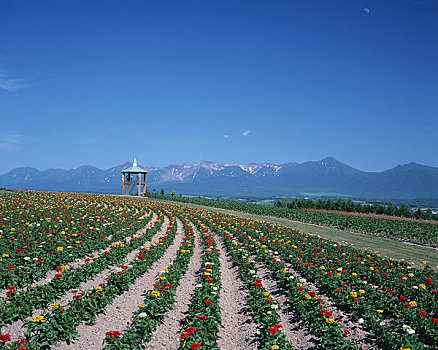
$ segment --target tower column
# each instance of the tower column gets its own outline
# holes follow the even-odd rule
[[[125,175],[122,173],[122,196],[124,193],[125,182],[124,179]]]

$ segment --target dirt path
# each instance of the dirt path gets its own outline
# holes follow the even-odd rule
[[[195,245],[193,255],[190,261],[188,269],[185,275],[182,279],[176,291],[175,302],[173,309],[169,313],[161,325],[158,326],[152,337],[151,341],[147,344],[147,348],[155,349],[177,350],[180,344],[178,332],[181,326],[181,323],[185,316],[188,310],[192,294],[195,287],[201,265],[201,257],[202,253],[200,235],[202,234],[192,225],[195,236]]]
[[[49,283],[55,276],[58,272],[53,269],[48,271],[46,275],[42,278],[24,287],[17,290],[19,292],[24,291],[32,285],[33,286],[45,285]],[[68,269],[77,268],[87,263],[86,261],[86,255],[81,259],[76,259],[76,260],[66,264],[65,265]],[[158,216],[154,211],[153,216],[146,226],[142,229],[138,230],[136,234],[141,234],[145,232],[147,228],[153,225],[156,221]],[[89,257],[95,256],[96,257],[102,254],[104,251],[109,249],[110,243],[108,246],[101,249],[88,254]],[[6,296],[7,289],[0,291],[0,299]],[[107,240],[111,240],[113,235],[112,234],[106,237]],[[124,241],[128,241],[131,239],[129,235]],[[144,217],[147,217],[146,213]]]
[[[222,326],[220,327],[218,344],[221,349],[225,350],[246,349],[250,350],[254,349],[258,349],[259,343],[257,334],[259,333],[257,325],[253,319],[251,313],[248,303],[248,293],[244,284],[239,275],[238,269],[233,261],[231,256],[227,251],[221,238],[217,234],[215,237],[218,249],[223,253],[220,256],[220,265],[222,289],[220,295],[219,304],[221,311]]]
[[[102,283],[112,270],[112,266],[97,275],[93,278],[86,281],[81,284],[77,290],[87,290]],[[16,339],[20,338],[23,332],[22,329],[23,323],[20,319],[13,323],[13,324],[4,326],[1,330],[1,334],[6,333],[10,334],[12,339]],[[169,221],[166,216],[162,227],[159,232],[155,234],[153,238],[150,242],[154,241],[165,234]],[[69,301],[73,299],[74,293],[67,292],[62,298],[58,300],[54,300],[53,303],[60,303],[65,306]],[[42,314],[46,310],[37,309],[33,311],[31,316],[27,317],[28,320],[31,320],[33,316]],[[133,259],[134,259],[139,250],[135,250],[129,254],[126,258],[127,263]],[[148,223],[145,227],[137,232],[137,234],[142,234],[155,222],[153,221]],[[51,310],[51,303],[47,305],[47,311]],[[130,238],[126,240],[130,240]]]
[[[161,258],[153,264],[150,270],[142,276],[123,294],[115,298],[111,305],[107,306],[105,313],[101,313],[96,316],[95,324],[92,326],[87,326],[84,321],[78,327],[79,337],[72,344],[67,345],[64,341],[51,349],[61,350],[65,349],[82,350],[96,349],[101,348],[105,333],[111,330],[122,330],[126,328],[127,321],[132,319],[134,313],[142,303],[144,299],[142,295],[143,291],[151,288],[155,280],[156,275],[167,267],[169,260],[173,259],[183,238],[183,228],[181,222],[178,222],[177,235],[173,244],[169,247]]]
[[[259,272],[259,276],[262,280],[263,285],[278,302],[280,306],[277,312],[280,317],[283,328],[282,330],[285,335],[287,340],[291,343],[294,348],[298,350],[323,350],[324,348],[320,345],[320,341],[316,336],[312,335],[305,325],[303,320],[300,318],[299,314],[288,299],[282,292],[280,288],[272,277],[272,274],[269,270],[263,263],[257,262],[256,266]],[[251,255],[255,262],[258,260],[254,255]]]

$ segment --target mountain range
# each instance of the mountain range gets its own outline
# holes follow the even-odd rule
[[[227,164],[209,161],[194,162],[171,165],[164,167],[143,167],[147,172],[147,189],[159,192],[162,187],[168,193],[173,190],[186,195],[267,197],[278,196],[307,196],[311,197],[324,196],[333,196],[371,198],[396,198],[401,199],[424,198],[438,199],[438,168],[414,163],[399,165],[389,170],[378,172],[364,172],[347,165],[331,157],[316,161],[310,161],[302,163],[290,163],[278,165],[266,163],[234,164]],[[49,169],[43,171],[30,167],[16,168],[0,176],[0,187],[22,189],[109,193],[121,193],[121,170],[132,165],[131,161],[105,170],[86,165],[71,170]]]

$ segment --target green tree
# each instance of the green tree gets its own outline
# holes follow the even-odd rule
[[[174,190],[171,191],[171,196],[174,197],[175,197],[176,194]]]
[[[165,194],[164,188],[161,188],[160,193],[160,194],[164,196]]]

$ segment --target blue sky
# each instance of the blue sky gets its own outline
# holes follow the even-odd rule
[[[32,166],[42,170],[49,168],[75,168],[84,164],[108,168],[136,157],[141,164],[160,166],[203,159],[231,163],[268,162],[277,164],[321,159],[329,155],[361,170],[380,171],[413,161],[438,167],[438,1],[430,0],[317,0],[246,0],[91,1],[71,0],[2,0],[0,6],[0,175],[18,166]]]

